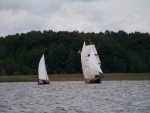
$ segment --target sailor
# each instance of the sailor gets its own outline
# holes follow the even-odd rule
[[[45,79],[44,81],[43,79],[43,83],[46,83]]]

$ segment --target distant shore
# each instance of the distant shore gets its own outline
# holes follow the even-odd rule
[[[120,80],[150,80],[150,73],[107,73],[103,75],[105,76],[104,77],[102,81]],[[34,82],[38,81],[38,75],[19,75],[13,76],[15,75],[11,76],[13,75],[6,76],[8,75],[0,75],[0,82]],[[54,75],[49,75],[50,82],[51,81],[84,81],[84,79],[83,74],[56,74]]]

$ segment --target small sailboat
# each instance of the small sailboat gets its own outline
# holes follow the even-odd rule
[[[38,75],[39,77],[38,84],[50,84],[47,72],[45,62],[44,54],[43,54],[40,60],[38,68]]]
[[[91,44],[90,45],[86,45],[84,41],[84,43],[82,49],[81,55],[81,59],[82,69],[84,77],[86,83],[101,83],[102,74],[103,74],[101,67],[101,62],[99,58],[99,56],[95,47],[95,45]]]

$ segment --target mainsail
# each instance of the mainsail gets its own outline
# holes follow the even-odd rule
[[[87,79],[91,79],[95,77],[95,75],[99,75],[100,72],[102,74],[103,73],[101,67],[100,69],[101,63],[99,57],[97,53],[97,51],[95,47],[95,45],[86,45],[84,41],[84,43],[82,49],[81,56],[81,60],[83,73],[85,78]]]
[[[38,70],[39,79],[44,80],[49,80],[46,68],[45,62],[44,53],[40,60]]]
[[[81,56],[81,60],[83,73],[86,79],[87,78],[91,78],[89,68],[88,61],[88,57],[87,50],[88,50],[85,44],[85,41],[82,48]]]

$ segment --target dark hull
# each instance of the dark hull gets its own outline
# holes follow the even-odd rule
[[[90,79],[86,79],[85,77],[85,82],[88,84],[100,84],[101,82],[101,80],[99,76],[98,78]]]
[[[38,81],[38,85],[42,85],[49,84],[51,83],[48,81],[43,80],[41,81],[42,80]]]

